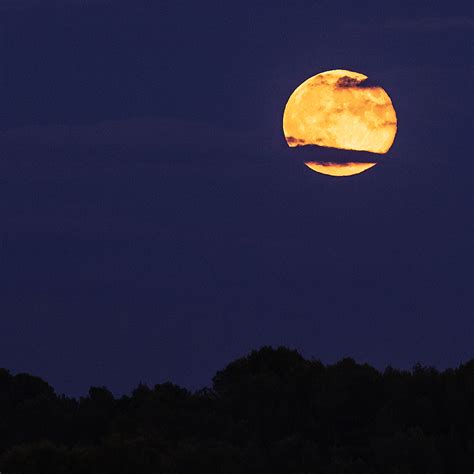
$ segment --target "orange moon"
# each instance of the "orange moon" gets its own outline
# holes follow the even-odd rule
[[[333,70],[318,74],[304,81],[291,95],[285,107],[283,118],[283,128],[286,141],[289,147],[307,146],[308,145],[383,154],[387,153],[394,141],[397,130],[397,120],[396,113],[390,98],[383,88],[364,84],[368,77],[363,74],[346,70]],[[334,176],[349,176],[361,173],[376,165],[376,161],[372,162],[321,162],[316,160],[304,162],[310,169],[323,174]]]

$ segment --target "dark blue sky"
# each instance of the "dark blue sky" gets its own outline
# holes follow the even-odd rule
[[[208,384],[213,373],[235,358],[264,344],[287,345],[329,363],[347,355],[378,366],[411,367],[415,362],[442,367],[453,366],[473,356],[471,245],[472,95],[470,1],[362,2],[343,1],[249,2],[53,1],[0,0],[0,365],[15,371],[28,371],[48,379],[61,393],[83,394],[90,385],[106,385],[119,394],[142,382],[157,383],[167,379],[194,389]],[[335,67],[361,72],[388,91],[397,111],[399,126],[396,140],[384,163],[357,177],[337,179],[319,175],[306,168],[286,146],[281,129],[282,112],[288,96],[305,78]]]

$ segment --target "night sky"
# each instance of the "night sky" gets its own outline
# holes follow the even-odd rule
[[[471,211],[472,131],[472,24],[469,1],[364,2],[344,1],[247,2],[133,1],[0,0],[0,365],[14,372],[29,372],[47,379],[60,393],[84,394],[90,385],[105,385],[118,394],[130,391],[138,382],[157,383],[168,380],[194,390],[209,384],[213,374],[235,358],[263,345],[285,345],[330,364],[347,355],[377,367],[411,368],[416,362],[441,368],[455,366],[473,356]],[[287,146],[282,131],[282,111],[291,92],[308,77],[329,69],[347,69],[363,73],[389,93],[398,115],[398,132],[395,143],[380,165],[357,177],[333,178],[310,171]]]

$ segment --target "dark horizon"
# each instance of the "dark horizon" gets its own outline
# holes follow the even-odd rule
[[[346,474],[397,474],[461,474],[471,469],[474,452],[473,426],[467,423],[474,411],[474,358],[457,368],[442,372],[417,365],[410,373],[387,368],[382,374],[369,365],[361,365],[346,357],[332,366],[303,358],[299,353],[284,347],[262,347],[230,363],[215,373],[210,388],[193,393],[171,383],[164,383],[151,386],[140,384],[128,395],[117,398],[105,387],[91,387],[87,395],[77,400],[57,395],[45,381],[26,374],[13,376],[0,368],[2,429],[0,433],[0,469],[13,474],[80,474],[86,471],[92,474],[189,474],[293,474],[297,473]]]
[[[292,354],[308,363],[323,367],[327,370],[333,370],[338,367],[345,366],[353,368],[366,368],[379,376],[383,376],[387,374],[396,373],[404,376],[415,377],[417,373],[434,373],[444,375],[459,371],[467,370],[474,365],[474,358],[468,359],[452,367],[439,368],[432,366],[426,366],[416,362],[409,368],[401,368],[390,365],[380,368],[366,362],[356,360],[348,355],[330,363],[326,363],[315,357],[305,358],[297,349],[284,346],[261,346],[239,356],[235,359],[228,361],[216,371],[207,385],[193,388],[182,387],[171,380],[150,381],[146,382],[140,380],[125,393],[114,393],[110,388],[103,384],[91,385],[86,387],[80,394],[69,394],[60,392],[47,380],[37,374],[24,372],[14,372],[6,367],[0,367],[0,373],[14,379],[24,379],[38,382],[42,385],[49,387],[56,396],[78,401],[89,396],[92,390],[103,390],[109,393],[116,399],[132,396],[135,391],[143,387],[150,389],[159,386],[175,386],[191,394],[198,395],[212,390],[213,381],[217,375],[245,361],[260,357],[264,354],[274,355],[279,353]],[[278,371],[278,367],[274,365],[273,370]]]

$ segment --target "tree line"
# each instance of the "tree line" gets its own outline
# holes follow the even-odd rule
[[[456,368],[442,371],[417,365],[410,372],[389,367],[382,372],[348,358],[331,365],[303,358],[299,353],[284,347],[265,347],[231,363],[214,376],[211,388],[192,392],[170,383],[151,386],[140,384],[131,394],[116,398],[106,387],[91,387],[87,396],[77,399],[56,394],[52,387],[40,378],[25,374],[13,375],[0,368],[0,470],[2,474],[300,474],[455,474],[474,472],[474,359]]]

